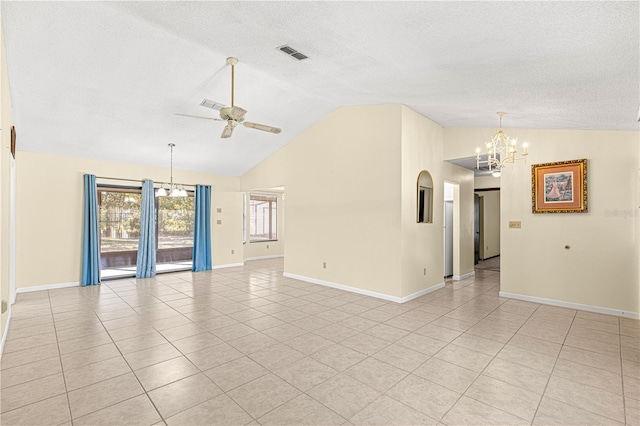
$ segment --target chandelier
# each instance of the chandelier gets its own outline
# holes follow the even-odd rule
[[[488,166],[488,171],[493,171],[492,175],[499,178],[501,169],[508,163],[514,163],[518,160],[526,160],[528,146],[527,142],[522,143],[522,156],[517,158],[517,138],[512,138],[504,133],[502,126],[502,117],[508,113],[505,112],[497,112],[500,118],[500,128],[498,132],[494,134],[490,141],[486,143],[486,160],[481,159],[481,149],[476,147],[476,168],[480,170],[481,166]]]
[[[185,197],[188,195],[184,187],[178,189],[178,184],[173,184],[173,149],[176,145],[172,143],[167,144],[169,145],[171,152],[171,161],[170,165],[171,169],[171,173],[170,182],[168,188],[166,189],[162,186],[157,190],[156,195],[157,197],[162,196],[181,197]]]

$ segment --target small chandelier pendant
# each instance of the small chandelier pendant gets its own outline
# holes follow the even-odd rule
[[[528,142],[522,143],[522,154],[518,158],[518,143],[517,138],[513,138],[505,134],[502,125],[502,117],[508,113],[505,112],[497,112],[500,118],[500,127],[497,133],[494,134],[490,141],[486,143],[486,161],[481,156],[481,149],[476,147],[476,169],[484,168],[494,172],[493,176],[500,177],[500,170],[510,163],[513,164],[519,160],[526,160],[528,153]]]
[[[170,173],[170,181],[169,186],[165,189],[162,185],[156,192],[156,197],[166,196],[175,197],[185,197],[188,195],[184,187],[180,189],[177,184],[173,184],[173,149],[176,145],[173,143],[169,143],[168,145],[171,151]]]

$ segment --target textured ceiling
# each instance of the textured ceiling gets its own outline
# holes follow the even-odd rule
[[[1,2],[11,95],[19,149],[158,166],[168,166],[168,143],[175,143],[175,168],[236,176],[241,175],[340,105],[403,103],[444,126],[497,127],[496,111],[508,111],[504,127],[637,130],[640,79],[639,2],[117,2]],[[249,111],[246,119],[283,128],[279,136],[239,127],[231,139],[220,140],[223,123],[175,116],[174,112],[213,116],[218,113],[198,106],[203,97],[229,104],[230,70],[224,59],[236,55],[241,60],[236,69],[236,103]],[[287,43],[310,57],[304,61],[294,60],[274,48]]]

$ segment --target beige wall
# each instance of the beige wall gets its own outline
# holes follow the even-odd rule
[[[500,188],[500,179],[492,176],[478,176],[474,178],[474,188],[477,189]]]
[[[400,274],[400,173],[401,109],[397,104],[380,106],[342,107],[323,119],[269,158],[241,177],[241,187],[246,190],[284,185],[286,189],[286,217],[284,228],[286,233],[285,258],[285,272],[292,274],[399,297],[401,293],[398,278]]]
[[[291,143],[287,162],[286,199],[287,203],[285,261],[286,272],[394,296],[402,296],[398,280],[400,273],[400,145],[401,110],[399,106],[381,106],[343,107],[328,116]]]
[[[444,282],[443,231],[444,180],[458,185],[457,198],[454,194],[454,222],[460,226],[454,226],[454,276],[460,276],[473,271],[473,172],[442,161],[443,137],[442,127],[411,109],[402,106],[402,196],[401,269],[402,295],[407,296]],[[417,177],[422,170],[429,170],[434,182],[434,205],[433,223],[416,223],[417,197]],[[426,267],[427,273],[423,274]]]
[[[81,253],[83,193],[83,174],[89,173],[101,176],[134,179],[150,178],[156,181],[166,181],[169,174],[169,169],[142,166],[20,151],[18,155],[16,199],[16,215],[17,284],[18,288],[49,284],[74,283],[79,281],[81,269]],[[239,178],[212,175],[174,170],[174,180],[183,183],[213,185],[212,206],[214,213],[219,206],[223,209],[221,225],[217,225],[215,215],[212,222],[212,255],[214,265],[241,263],[243,259],[242,238],[242,204],[238,194],[226,194],[238,190]]]
[[[10,264],[10,225],[9,221],[10,203],[10,155],[11,128],[13,124],[5,51],[2,28],[0,27],[0,147],[0,202],[1,206],[0,213],[0,299],[10,305],[10,271],[15,266]],[[1,314],[0,327],[0,339],[4,338],[5,329],[9,316],[9,310]]]
[[[212,261],[214,267],[239,264],[244,261],[243,244],[243,218],[242,214],[243,194],[236,191],[232,192],[220,191],[213,187],[212,194],[212,216],[211,220],[212,234]]]
[[[508,293],[592,306],[627,312],[639,312],[639,287],[638,254],[640,218],[637,202],[640,164],[640,133],[628,131],[595,131],[508,129],[507,133],[530,143],[528,164],[517,164],[504,170],[501,179],[501,290]],[[531,214],[531,164],[570,160],[588,158],[589,212],[580,214]],[[492,134],[492,129],[475,129],[445,128],[445,158],[450,159],[468,156],[482,140]],[[508,229],[509,220],[522,222],[522,229]],[[566,251],[565,245],[572,247]]]
[[[460,167],[442,164],[442,127],[402,105],[376,105],[372,106],[342,107],[328,116],[269,158],[241,177],[241,189],[246,190],[284,185],[286,189],[286,221],[285,272],[312,279],[343,285],[396,297],[405,297],[443,282],[443,245],[442,212],[444,179],[459,184],[460,209],[458,213],[462,225],[457,235],[460,252],[456,259],[458,274],[473,272],[473,173]],[[434,224],[416,224],[416,178],[422,169],[430,170],[434,179]]]
[[[481,259],[485,259],[500,255],[500,190],[494,191],[484,191],[476,193],[483,199],[482,206],[483,210],[481,213],[483,220],[481,224]]]

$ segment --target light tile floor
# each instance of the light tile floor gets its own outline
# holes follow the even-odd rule
[[[188,272],[160,275],[153,279],[109,281],[100,286],[20,294],[14,307],[1,367],[1,425],[91,425],[95,424],[184,425],[308,425],[377,424],[381,425],[598,424],[640,424],[640,321],[498,298],[498,272],[477,270],[476,278],[447,283],[447,287],[402,305],[282,277],[282,259],[249,262],[243,267],[192,274]]]

